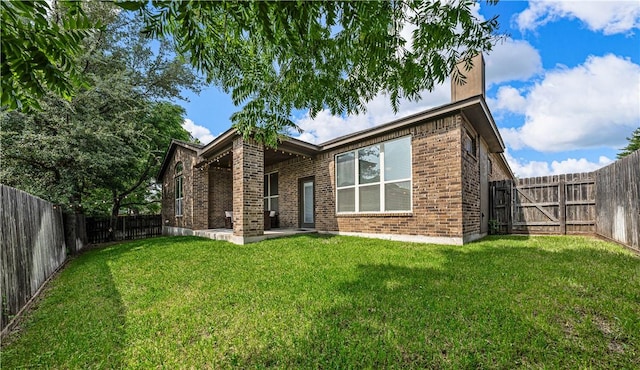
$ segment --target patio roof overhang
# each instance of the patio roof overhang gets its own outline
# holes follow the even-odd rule
[[[236,129],[231,129],[222,134],[200,150],[198,154],[201,160],[197,166],[212,165],[218,167],[232,168],[232,155],[233,141],[240,135]],[[277,148],[272,148],[266,147],[264,150],[264,165],[267,166],[296,157],[305,157],[310,158],[314,156],[320,151],[316,145],[292,138],[286,137],[279,143]]]

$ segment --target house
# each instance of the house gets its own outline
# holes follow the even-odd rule
[[[481,238],[487,234],[489,217],[489,181],[510,179],[514,177],[503,155],[504,144],[485,101],[484,62],[480,54],[473,63],[475,67],[466,73],[467,83],[463,85],[452,84],[452,102],[448,104],[317,145],[291,138],[282,141],[276,149],[269,148],[251,140],[245,140],[233,128],[203,146],[172,141],[158,176],[162,186],[162,214],[165,234],[193,234],[195,230],[218,229],[233,226],[230,241],[241,244],[263,239],[265,230],[272,226],[283,228],[311,228],[319,232],[448,244],[461,244]]]

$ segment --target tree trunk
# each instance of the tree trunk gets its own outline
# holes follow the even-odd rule
[[[116,240],[116,234],[117,222],[120,208],[121,204],[121,199],[115,194],[114,193],[113,199],[111,215],[109,231],[110,233],[109,238],[112,242]]]

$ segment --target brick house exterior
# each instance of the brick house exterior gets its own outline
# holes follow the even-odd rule
[[[261,240],[270,215],[265,207],[277,210],[280,228],[312,227],[319,232],[375,237],[387,239],[454,244],[462,244],[485,236],[488,231],[488,182],[514,177],[503,155],[504,145],[484,99],[484,63],[480,55],[474,62],[475,68],[468,72],[467,84],[461,87],[452,84],[452,103],[317,145],[290,138],[281,142],[277,149],[267,148],[250,140],[245,140],[232,128],[203,147],[173,140],[158,177],[163,186],[162,214],[167,234],[189,234],[192,230],[225,228],[225,212],[233,211],[233,242],[244,243]],[[410,159],[410,178],[394,180],[395,173],[406,168],[393,157]],[[178,202],[183,202],[182,215],[175,215]],[[339,185],[338,180],[348,179],[347,185]],[[176,172],[179,161],[183,165],[180,173]],[[365,211],[366,207],[379,207],[374,211]],[[176,192],[176,186],[182,186],[182,192]]]

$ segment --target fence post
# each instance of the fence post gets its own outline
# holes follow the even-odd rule
[[[515,192],[516,182],[511,180],[505,180],[507,181],[509,185],[508,202],[509,206],[508,219],[507,230],[507,234],[512,234],[513,230],[514,211],[515,199]]]
[[[566,235],[566,200],[565,202],[566,185],[564,180],[559,180],[558,187],[559,214],[559,218],[560,232],[561,235]]]

